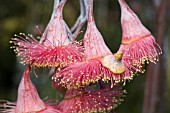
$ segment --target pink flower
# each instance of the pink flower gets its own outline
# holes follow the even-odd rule
[[[25,71],[24,73],[21,81],[18,88],[18,95],[17,102],[8,102],[3,105],[0,105],[5,108],[0,110],[5,113],[28,113],[32,112],[39,113],[49,113],[48,111],[50,111],[50,113],[61,113],[57,110],[56,106],[53,106],[45,104],[40,98],[36,89],[33,83],[31,82],[30,77],[30,66],[28,66]]]
[[[81,62],[72,64],[62,70],[53,77],[54,80],[56,80],[60,77],[64,77],[61,80],[61,84],[65,86],[65,87],[69,89],[72,88],[78,88],[91,83],[95,83],[96,81],[100,80],[102,75],[106,77],[102,79],[104,79],[108,81],[110,79],[106,76],[112,76],[112,72],[110,71],[106,68],[102,66],[100,59],[92,59],[94,60],[89,60],[85,62]],[[119,76],[118,77],[119,79]]]
[[[133,73],[122,63],[121,58],[123,54],[120,52],[116,54],[120,54],[119,58],[115,58],[115,55],[112,55],[112,53],[107,46],[106,46],[102,36],[96,27],[93,15],[93,0],[90,0],[89,11],[88,23],[86,32],[83,40],[84,44],[84,55],[86,59],[84,62],[80,62],[74,63],[69,65],[63,69],[52,78],[55,80],[58,78],[63,77],[61,80],[61,84],[64,84],[65,87],[70,88],[78,88],[88,84],[96,82],[101,79],[104,81],[108,81],[111,80],[113,87],[114,82],[120,82],[121,80],[124,81],[124,79],[131,79],[131,77]]]
[[[111,80],[111,85],[113,88],[114,82],[121,82],[120,78],[129,79],[130,79],[132,74],[132,72],[126,68],[126,71],[121,74],[114,74],[111,70],[107,68],[102,64],[101,59],[92,59],[94,60],[89,60],[85,62],[81,62],[68,65],[69,66],[65,68],[58,73],[52,78],[56,81],[57,81],[59,77],[62,77],[61,82],[61,84],[65,86],[65,87],[69,89],[74,88],[78,88],[87,85],[91,83],[94,83],[100,80],[101,78],[103,81],[107,81]]]
[[[123,62],[124,62],[129,66],[135,67],[137,71],[143,72],[142,71],[142,65],[144,65],[146,60],[147,63],[152,62],[158,61],[158,55],[162,53],[160,48],[158,44],[155,41],[155,39],[148,29],[143,26],[141,22],[137,16],[129,7],[125,2],[124,0],[118,0],[120,4],[121,10],[121,15],[122,33],[123,31],[122,38],[122,43],[119,50],[124,52],[123,58]]]
[[[119,89],[115,90],[116,89],[111,89],[110,87],[106,87],[106,88],[95,91],[90,87],[81,89],[73,89],[67,90],[66,94],[64,99],[58,106],[59,109],[66,113],[81,113],[98,112],[104,112],[109,111],[116,107],[123,101],[121,98],[124,93],[125,92]]]
[[[32,65],[30,66],[46,67],[44,66],[56,67],[60,65],[60,66],[64,66],[70,63],[78,61],[81,61],[83,56],[81,52],[79,51],[82,49],[79,43],[75,42],[76,41],[71,42],[68,37],[69,37],[67,32],[65,23],[62,16],[62,10],[66,0],[62,0],[59,5],[55,5],[54,8],[54,10],[51,19],[44,32],[40,40],[41,41],[39,41],[32,36],[28,36],[22,33],[20,34],[23,36],[16,36],[19,38],[13,38],[11,42],[12,44],[13,42],[14,46],[15,50],[18,55],[22,57],[23,64],[24,63]],[[21,38],[24,36],[26,38]]]

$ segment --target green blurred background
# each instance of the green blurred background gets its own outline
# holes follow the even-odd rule
[[[19,61],[13,51],[10,47],[9,41],[15,34],[19,34],[21,32],[32,34],[36,36],[40,35],[39,31],[35,27],[38,26],[42,33],[50,18],[52,12],[53,6],[53,0],[0,0],[0,100],[3,99],[12,101],[16,101],[17,95],[17,88],[24,70],[24,66],[22,64],[18,63]],[[94,0],[94,10],[96,23],[103,36],[106,43],[110,49],[114,52],[118,50],[121,40],[120,10],[117,0]],[[141,113],[143,109],[144,89],[145,88],[146,74],[140,74],[142,75],[135,76],[133,81],[127,83],[126,88],[128,93],[123,103],[116,109],[117,113]],[[154,26],[154,11],[153,2],[148,0],[126,0],[130,6],[137,14],[140,18],[144,25],[155,35]],[[36,75],[42,75],[38,77],[32,76],[32,80],[36,85],[41,97],[44,98],[48,96],[50,98],[55,98],[55,90],[51,86],[51,79],[47,76],[48,74],[47,69],[35,69]],[[63,13],[65,21],[68,23],[69,27],[73,25],[79,15],[79,0],[68,0],[64,8],[64,13]],[[168,67],[168,79],[166,97],[166,113],[170,113],[170,67]],[[168,29],[170,22],[170,14],[168,14],[166,19],[167,23],[166,33],[167,37],[170,37],[170,29]],[[83,38],[83,32],[79,37],[79,38]],[[85,33],[86,24],[83,29]],[[170,58],[170,54],[167,53],[169,59]],[[169,51],[170,49],[170,43],[169,45]],[[170,59],[168,63],[170,63]]]

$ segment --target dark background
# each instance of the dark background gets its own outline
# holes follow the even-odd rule
[[[40,34],[36,28],[38,25],[42,33],[50,18],[52,12],[53,6],[53,0],[0,0],[0,99],[12,101],[16,101],[17,95],[17,88],[24,70],[24,65],[20,64],[18,59],[12,49],[10,49],[11,44],[9,44],[10,39],[15,35],[13,34],[18,34],[21,32],[32,34],[39,36]],[[103,36],[106,43],[109,48],[114,52],[118,50],[121,40],[120,10],[117,0],[94,0],[94,10],[96,23]],[[152,71],[146,66],[149,71],[144,74],[140,74],[134,77],[135,78],[131,82],[127,82],[126,86],[127,92],[128,92],[124,101],[118,108],[116,108],[117,113],[142,113],[144,104],[144,97],[145,85],[147,78],[147,73]],[[159,31],[155,28],[157,28],[156,20],[160,17],[154,15],[160,11],[155,9],[154,0],[126,0],[127,2],[139,17],[144,25],[156,36]],[[33,73],[35,73],[40,77],[31,76],[33,81],[36,85],[41,97],[44,98],[48,96],[48,98],[54,98],[56,95],[55,90],[51,88],[51,80],[48,76],[47,69],[34,69]],[[170,113],[170,76],[170,68],[169,66],[170,60],[167,60],[170,56],[170,55],[167,47],[164,53],[166,57],[166,62],[168,67],[166,70],[168,72],[163,82],[166,84],[164,84],[165,90],[161,93],[165,93],[164,100],[160,102],[163,107],[165,113]],[[70,27],[74,24],[79,14],[79,0],[68,0],[64,8],[64,18]],[[170,16],[168,10],[164,19],[163,17],[161,22],[166,25],[163,30],[164,36],[167,38],[166,42],[168,45],[170,35],[170,31],[169,27],[170,21]],[[81,39],[84,33],[83,33],[78,37]],[[85,33],[86,24],[83,29]],[[56,96],[60,97],[59,92]],[[158,113],[163,113],[162,111]],[[158,76],[162,76],[161,74]]]

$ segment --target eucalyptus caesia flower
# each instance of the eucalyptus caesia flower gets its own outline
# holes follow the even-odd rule
[[[30,35],[28,36],[22,33],[21,34],[26,38],[22,38],[22,36],[18,36],[18,38],[13,38],[11,42],[11,43],[15,43],[13,47],[18,55],[22,57],[22,62],[28,64],[32,65],[30,66],[46,67],[44,66],[56,67],[60,65],[60,66],[64,66],[70,63],[83,60],[82,59],[82,55],[83,56],[81,52],[82,50],[81,45],[74,41],[71,42],[68,35],[66,27],[66,24],[63,19],[62,12],[64,5],[67,0],[62,0],[57,6],[56,4],[58,4],[58,0],[54,0],[56,1],[54,6],[54,9],[52,14],[51,19],[48,24],[40,40],[41,41],[39,41],[32,36]]]
[[[123,51],[124,52],[123,57],[123,62],[128,65],[129,68],[136,69],[136,71],[143,72],[142,69],[145,62],[149,63],[149,61],[152,62],[158,61],[158,55],[162,53],[160,48],[158,44],[156,43],[155,39],[149,30],[145,27],[143,25],[137,16],[129,7],[124,0],[118,0],[120,5],[121,11],[121,17],[122,35],[122,41],[119,51]]]
[[[109,87],[111,86],[108,86],[102,89],[96,90],[95,90],[91,87],[88,86],[88,87],[77,89],[69,89],[67,90],[63,101],[58,105],[58,109],[66,113],[85,113],[102,112],[107,112],[113,109],[119,105],[123,100],[122,97],[125,92],[126,91],[122,90],[116,86],[115,86],[112,88]]]

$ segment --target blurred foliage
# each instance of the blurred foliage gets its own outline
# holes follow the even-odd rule
[[[34,27],[38,25],[42,33],[47,24],[50,18],[52,12],[53,6],[53,0],[0,0],[0,61],[0,99],[4,99],[12,101],[15,101],[17,96],[17,88],[25,66],[17,62],[19,61],[16,57],[14,53],[10,48],[9,40],[14,34],[18,34],[21,32],[29,33],[33,34],[37,36],[42,34]],[[118,49],[120,44],[121,38],[120,13],[120,9],[117,0],[108,0],[107,3],[106,11],[103,13],[101,9],[100,10],[102,0],[95,0],[94,6],[94,10],[96,23],[103,36],[106,43],[110,49],[115,53]],[[117,113],[141,113],[142,111],[144,91],[145,79],[145,75],[140,75],[135,77],[133,81],[127,83],[126,88],[128,92],[124,102],[116,109]],[[126,0],[141,19],[145,26],[154,33],[154,20],[154,10],[153,6],[152,1],[144,0]],[[32,80],[36,85],[41,97],[43,98],[47,97],[52,98],[56,96],[54,90],[51,85],[51,80],[48,76],[48,69],[43,70],[41,69],[35,69],[33,72],[40,76],[37,78],[33,73]],[[74,24],[79,14],[79,4],[78,0],[68,0],[64,9],[64,18],[69,26],[70,28]],[[169,72],[168,81],[167,103],[167,113],[170,112],[170,108],[168,108],[170,105],[170,65],[168,65]],[[86,28],[86,25],[82,28],[83,32],[79,36],[80,40],[82,38]],[[168,31],[168,38],[170,35],[170,29],[166,31]],[[169,54],[169,64],[170,62],[170,52]],[[170,21],[169,15],[167,22]],[[170,51],[170,44],[169,49]]]

